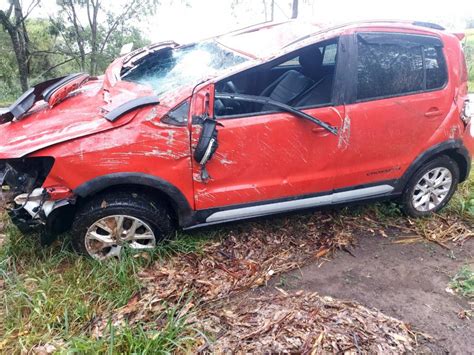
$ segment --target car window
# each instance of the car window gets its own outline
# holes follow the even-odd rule
[[[225,48],[214,41],[210,40],[205,42],[174,48],[166,48],[155,53],[151,53],[147,56],[140,59],[134,66],[122,68],[121,76],[122,80],[136,82],[151,86],[157,96],[169,91],[173,91],[184,86],[196,85],[203,80],[218,75],[229,68],[237,66],[247,61],[248,59],[232,51]]]
[[[299,62],[298,57],[295,57],[277,66],[280,67],[297,66],[299,66]]]
[[[440,88],[445,85],[446,77],[446,68],[441,47],[428,44],[409,39],[407,35],[401,36],[386,34],[378,36],[376,41],[367,41],[360,37],[358,41],[357,74],[357,100],[363,100],[395,96]]]
[[[335,43],[325,46],[319,47],[319,49],[323,55],[323,60],[322,64],[325,65],[335,65],[336,62],[337,44]],[[299,66],[299,57],[295,57],[279,65],[277,66],[279,67],[294,66]]]
[[[324,52],[323,65],[335,65],[336,61],[337,46],[338,45],[334,43],[329,45],[324,48]]]
[[[358,47],[358,64],[357,68],[358,78],[358,99],[364,99],[389,96],[419,91],[423,89],[423,82],[424,78],[423,69],[423,59],[421,47],[416,47],[408,48],[395,45],[391,45],[367,44],[360,41]]]
[[[187,123],[188,116],[190,107],[190,100],[186,100],[186,101],[176,107],[163,117],[161,121],[168,124],[172,125],[181,126],[185,126]]]
[[[432,46],[424,47],[424,53],[426,73],[426,89],[430,90],[435,89],[442,88],[447,81],[447,74],[446,65],[443,53],[441,48]]]
[[[331,105],[337,53],[337,38],[305,47],[274,61],[232,76],[217,83],[215,87],[216,94],[232,93],[262,97],[296,108],[305,108]],[[254,114],[273,112],[279,110],[272,104],[261,104],[228,99],[217,99],[215,103],[215,116],[220,117],[241,116],[246,115],[250,116]]]

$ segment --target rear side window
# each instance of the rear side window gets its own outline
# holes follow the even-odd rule
[[[443,87],[447,79],[445,62],[440,41],[434,37],[405,35],[405,34],[375,34],[358,35],[357,92],[358,100],[396,96],[428,90],[432,90]]]
[[[429,90],[437,89],[443,87],[447,80],[446,65],[443,53],[441,47],[428,46],[430,47],[424,47],[424,58],[426,74],[426,89]]]

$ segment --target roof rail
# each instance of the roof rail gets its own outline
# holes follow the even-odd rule
[[[438,30],[444,30],[446,29],[442,26],[434,23],[420,21],[416,21],[412,23],[414,24],[412,25],[423,27],[425,27]]]

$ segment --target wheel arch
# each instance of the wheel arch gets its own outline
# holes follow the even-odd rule
[[[179,189],[165,180],[155,176],[141,173],[115,173],[98,177],[84,183],[73,190],[80,200],[84,200],[103,192],[125,188],[138,189],[151,192],[166,200],[175,214],[178,220],[180,226],[186,226],[192,222],[193,211],[185,197]]]
[[[471,165],[471,156],[461,140],[452,139],[441,143],[434,146],[419,155],[409,167],[401,178],[395,191],[402,193],[410,179],[424,164],[441,155],[446,155],[455,161],[459,167],[460,175],[460,182],[466,181],[469,176]]]

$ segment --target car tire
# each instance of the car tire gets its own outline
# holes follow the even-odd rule
[[[423,165],[411,178],[406,186],[401,199],[402,208],[405,214],[412,217],[425,217],[437,212],[447,205],[455,192],[459,181],[459,168],[456,162],[447,156],[442,155],[436,158]]]
[[[143,193],[129,192],[114,192],[98,195],[81,206],[73,221],[72,230],[72,243],[75,250],[80,253],[99,260],[104,260],[114,257],[119,259],[125,246],[138,252],[154,249],[157,243],[171,236],[176,230],[175,225],[166,204],[143,194]]]

